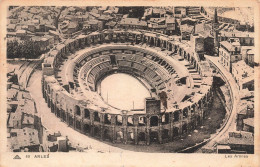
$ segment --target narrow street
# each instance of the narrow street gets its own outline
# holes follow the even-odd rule
[[[236,120],[237,108],[239,105],[239,101],[240,101],[238,88],[236,83],[232,76],[218,61],[219,57],[204,56],[207,58],[205,59],[207,59],[214,63],[217,68],[222,72],[224,76],[230,84],[231,92],[233,95],[233,101],[231,113],[229,119],[224,127],[210,142],[205,145],[207,147],[213,147],[215,144],[217,142],[228,136],[228,133],[231,131],[235,131],[236,129]]]

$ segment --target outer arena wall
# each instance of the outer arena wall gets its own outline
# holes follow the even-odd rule
[[[203,67],[207,62],[199,58],[198,53],[190,49],[189,45],[173,38],[160,34],[156,34],[152,32],[140,31],[133,31],[111,30],[109,31],[104,31],[100,33],[96,32],[85,36],[80,36],[75,39],[71,39],[56,47],[56,50],[50,53],[43,64],[42,91],[44,99],[55,115],[74,129],[84,134],[103,140],[107,140],[116,143],[148,145],[152,142],[159,143],[164,143],[173,141],[181,135],[190,131],[202,124],[203,120],[208,113],[208,108],[212,99],[212,82],[207,84],[207,89],[203,89],[196,100],[180,105],[175,110],[164,113],[150,114],[136,114],[132,112],[123,111],[120,113],[113,113],[105,112],[101,109],[96,109],[92,107],[88,107],[88,103],[83,99],[79,99],[68,91],[69,88],[64,87],[59,84],[52,71],[58,70],[60,61],[76,51],[92,45],[112,42],[117,43],[131,42],[133,44],[145,43],[150,46],[155,46],[178,54],[182,57],[190,62],[202,77],[207,77],[212,79],[212,75]]]

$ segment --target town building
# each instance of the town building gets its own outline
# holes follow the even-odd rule
[[[236,62],[240,60],[242,60],[241,49],[240,43],[238,41],[234,42],[223,41],[221,42],[220,43],[219,54],[220,60],[219,60],[221,64],[225,67],[227,71],[232,72],[232,63]]]
[[[232,63],[232,74],[234,78],[238,85],[239,89],[248,89],[249,91],[253,91],[254,89],[254,69],[246,64],[244,60],[240,60],[240,61]]]

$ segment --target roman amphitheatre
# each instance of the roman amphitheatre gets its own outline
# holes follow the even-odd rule
[[[153,143],[159,144],[170,143],[202,126],[206,117],[210,113],[209,108],[212,102],[213,76],[209,63],[196,47],[201,45],[200,36],[194,35],[191,43],[181,43],[179,37],[171,38],[151,32],[143,31],[110,30],[110,31],[95,32],[88,35],[81,35],[74,39],[67,40],[65,43],[59,45],[46,56],[42,65],[42,94],[52,113],[75,130],[86,135],[101,140],[115,144],[138,145],[149,145]],[[149,92],[149,96],[143,100],[144,108],[124,110],[114,106],[106,102],[105,98],[100,95],[100,84],[105,77],[118,73],[128,74],[138,80]]]

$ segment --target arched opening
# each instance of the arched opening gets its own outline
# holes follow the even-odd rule
[[[74,121],[72,117],[73,116],[69,116],[69,125],[72,126],[73,126]]]
[[[172,44],[169,44],[169,49],[167,50],[172,51]]]
[[[180,121],[179,120],[179,111],[175,111],[174,114],[174,122]]]
[[[116,131],[116,142],[118,142],[122,143],[123,141],[123,132],[122,131],[118,131],[117,133]]]
[[[127,126],[133,126],[133,117],[132,116],[128,116],[127,121]]]
[[[162,134],[162,139],[164,140],[168,140],[169,138],[169,130],[167,129],[163,129]]]
[[[75,107],[76,113],[76,115],[80,116],[81,115],[80,108],[80,107],[76,105]]]
[[[63,121],[66,121],[66,114],[64,110],[62,108],[61,111],[61,116]]]
[[[100,138],[100,131],[99,127],[94,127],[94,134],[93,132],[94,137]]]
[[[160,47],[161,43],[160,39],[158,39],[157,43],[157,47]]]
[[[54,105],[52,101],[51,104],[51,112],[54,113]]]
[[[191,130],[195,129],[196,125],[196,120],[197,119],[193,118],[189,125],[190,130]]]
[[[105,129],[104,132],[104,140],[112,141],[111,133],[109,129]]]
[[[50,94],[50,86],[48,84],[47,89],[48,94]]]
[[[48,107],[50,107],[50,102],[51,104],[49,97],[48,98]]]
[[[86,124],[84,124],[83,129],[84,133],[89,134],[90,132],[90,125]]]
[[[207,115],[207,111],[205,109],[202,114],[204,120],[205,118],[206,120]]]
[[[158,126],[158,122],[159,122],[158,116],[152,116],[150,120],[150,126]]]
[[[99,112],[98,114],[98,112],[94,112],[94,121],[99,122],[100,122]]]
[[[133,143],[134,141],[134,135],[133,131],[129,131],[127,134],[127,139],[129,143]]]
[[[116,125],[121,126],[122,124],[122,116],[121,115],[117,115],[116,118]]]
[[[150,46],[154,46],[154,38],[151,37],[150,40]]]
[[[201,125],[201,118],[198,114],[197,119],[197,125]]]
[[[76,123],[76,129],[81,130],[81,125],[80,121],[77,120]]]
[[[111,124],[111,115],[105,114],[104,117],[104,123],[107,124]]]
[[[146,120],[147,118],[143,116],[139,116],[138,122],[138,126],[145,126],[146,124]]]
[[[182,53],[181,55],[182,50],[183,49],[179,48],[179,54],[181,57]]]
[[[158,133],[159,132],[153,131],[150,133],[150,142],[158,143],[159,142]]]
[[[165,40],[163,43],[163,48],[166,48],[166,44],[167,44]]]
[[[88,119],[90,119],[90,113],[88,109],[84,109],[84,117]]]
[[[58,108],[56,109],[57,113],[57,117],[61,117],[60,109]]]
[[[179,134],[179,128],[178,127],[174,127],[173,130],[173,137],[177,137]]]
[[[144,144],[144,143],[146,140],[146,136],[144,132],[139,132],[138,137],[138,143],[140,144]]]
[[[193,104],[191,108],[191,114],[194,114],[195,112],[195,104]]]
[[[187,124],[185,123],[182,127],[182,131],[183,135],[185,133],[187,133]]]
[[[169,124],[169,113],[164,113],[166,114],[162,115],[162,123],[163,125],[168,124]]]
[[[183,113],[183,118],[187,118],[188,116],[188,109],[186,108],[184,108]]]

